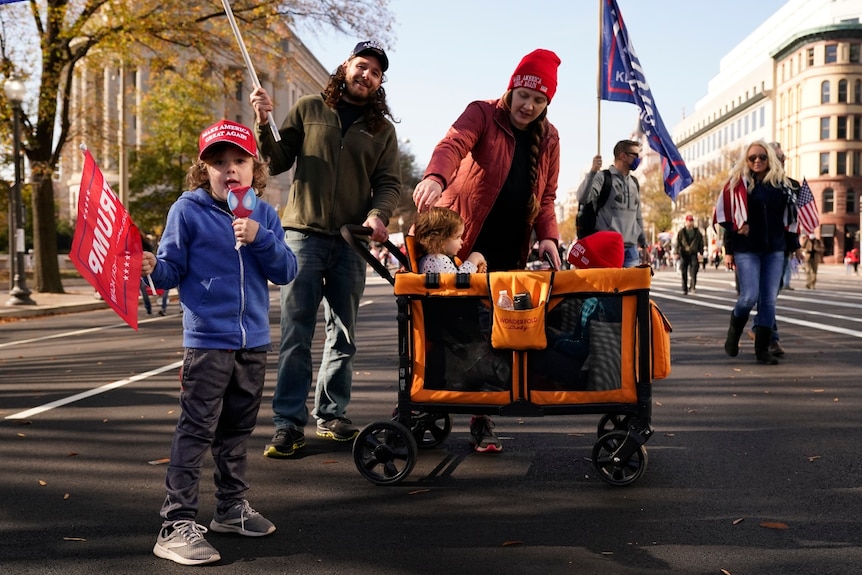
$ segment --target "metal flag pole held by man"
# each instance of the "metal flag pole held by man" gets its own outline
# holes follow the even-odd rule
[[[225,13],[228,19],[238,43],[240,50],[253,84],[254,88],[260,88],[261,85],[245,45],[240,31],[234,16],[229,0],[222,0]],[[281,140],[277,125],[274,119],[272,112],[267,112],[268,122],[274,138],[277,143]]]

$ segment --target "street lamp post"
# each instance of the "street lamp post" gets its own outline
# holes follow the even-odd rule
[[[29,290],[26,285],[26,272],[24,262],[25,239],[24,228],[24,210],[22,198],[22,173],[21,116],[22,112],[21,105],[24,99],[26,89],[23,81],[18,76],[12,76],[6,80],[4,87],[6,96],[12,106],[13,112],[13,131],[14,185],[10,205],[9,256],[12,263],[12,271],[13,283],[10,292],[11,296],[6,305],[34,305],[37,303],[31,299]]]

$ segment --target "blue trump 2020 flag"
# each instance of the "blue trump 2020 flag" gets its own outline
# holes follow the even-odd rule
[[[0,5],[6,4],[10,4],[15,3],[21,1],[26,1],[24,0],[0,0]]]
[[[641,128],[648,139],[649,146],[662,157],[663,178],[667,195],[675,200],[679,192],[691,184],[692,179],[677,148],[674,144],[661,119],[642,68],[630,41],[616,0],[603,0],[602,52],[601,65],[601,100],[628,102],[635,104],[639,107]]]

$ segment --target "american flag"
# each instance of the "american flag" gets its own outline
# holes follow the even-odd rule
[[[798,221],[801,232],[812,233],[816,231],[820,224],[819,219],[819,214],[814,197],[808,184],[804,178],[799,191],[797,204],[798,208]]]

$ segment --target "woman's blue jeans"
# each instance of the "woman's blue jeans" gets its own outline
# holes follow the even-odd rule
[[[324,301],[325,339],[316,385],[313,415],[319,419],[327,420],[344,416],[350,398],[355,350],[355,325],[359,304],[365,288],[366,263],[358,253],[339,236],[316,235],[286,230],[284,239],[297,258],[298,271],[294,280],[281,288],[281,333],[276,386],[273,399],[274,423],[277,428],[293,428],[302,431],[308,420],[307,400],[312,380],[312,358],[311,349],[320,303]]]
[[[754,327],[768,327],[771,331],[775,323],[775,309],[778,292],[783,272],[784,255],[782,251],[760,253],[738,252],[734,254],[734,263],[737,269],[737,280],[739,288],[739,296],[733,311],[734,316],[740,318],[747,317],[755,305],[757,305],[757,315],[754,321]]]

